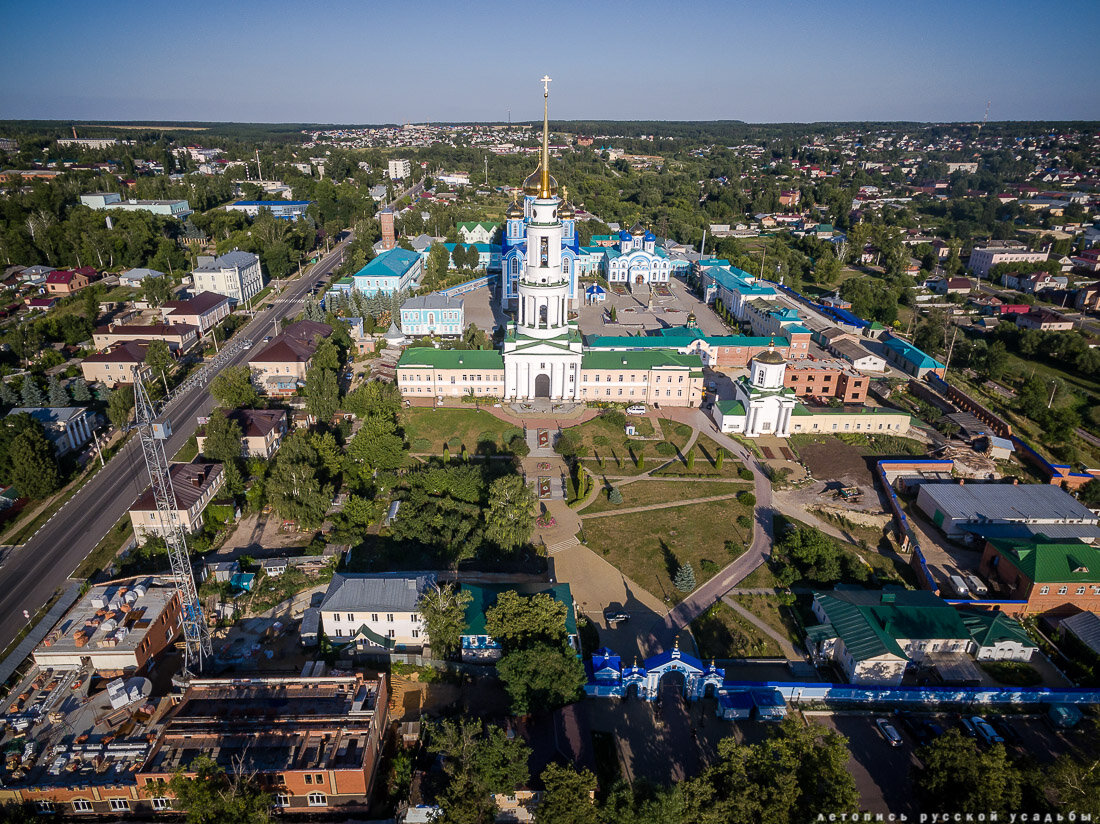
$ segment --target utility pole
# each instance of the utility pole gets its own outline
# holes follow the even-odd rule
[[[958,332],[958,326],[955,325],[951,340],[947,350],[946,360],[944,368],[945,377],[948,369],[949,369],[956,337]]]
[[[255,153],[256,157],[257,169],[258,177],[258,181],[262,181],[263,179],[258,150],[257,148]]]
[[[485,182],[486,188],[488,185],[488,157],[486,154],[484,159],[485,169]]]

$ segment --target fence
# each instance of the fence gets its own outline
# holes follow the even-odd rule
[[[1100,689],[1052,688],[1039,687],[1029,688],[1006,687],[1002,688],[940,686],[908,687],[874,686],[805,682],[776,682],[726,681],[723,690],[768,688],[778,690],[788,702],[797,703],[816,701],[862,704],[888,704],[941,705],[1008,704],[1012,705],[1043,704],[1091,704],[1100,702]]]
[[[490,282],[496,280],[498,276],[494,274],[492,275],[486,275],[439,291],[438,294],[449,297],[453,297],[468,293],[476,289],[490,285]]]

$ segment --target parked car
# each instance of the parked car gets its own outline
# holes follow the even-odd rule
[[[898,712],[896,717],[901,726],[912,736],[920,746],[928,742],[929,736],[925,723],[908,712]]]
[[[971,593],[977,598],[983,598],[989,595],[988,587],[976,576],[972,574],[968,574],[965,579]]]
[[[632,405],[627,407],[626,413],[632,415],[642,415],[646,414],[646,407],[643,405]]]
[[[987,744],[1004,743],[1004,739],[985,719],[980,716],[974,716],[971,721],[980,739]]]
[[[969,598],[970,592],[965,582],[961,576],[956,575],[952,575],[949,580],[951,587],[959,598]]]
[[[959,716],[958,721],[959,725],[963,732],[970,737],[977,737],[977,730],[976,728],[970,719],[964,716]]]
[[[893,725],[885,718],[879,718],[875,720],[875,724],[884,737],[892,747],[900,747],[903,742],[901,735]]]

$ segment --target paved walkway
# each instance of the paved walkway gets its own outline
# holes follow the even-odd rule
[[[734,493],[690,499],[685,499],[664,503],[660,503],[619,509],[579,516],[584,519],[592,519],[655,510],[691,505],[735,498],[739,493]]]
[[[785,657],[789,660],[805,660],[804,656],[792,645],[787,637],[779,633],[757,616],[739,603],[728,594],[722,597],[722,601],[778,644]]]
[[[697,430],[705,432],[709,437],[743,463],[753,474],[756,499],[753,540],[747,551],[690,594],[662,619],[654,623],[644,643],[651,654],[670,648],[678,634],[726,593],[763,563],[770,552],[774,540],[772,488],[762,465],[743,445],[719,432],[711,419],[699,409],[671,409],[665,411],[668,418],[690,425]]]

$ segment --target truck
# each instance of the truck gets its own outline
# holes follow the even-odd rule
[[[968,586],[971,593],[978,599],[986,597],[989,593],[988,587],[976,576],[972,574],[965,575],[965,581]]]

